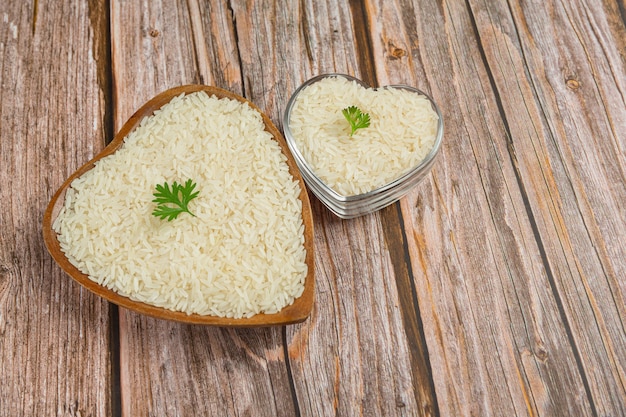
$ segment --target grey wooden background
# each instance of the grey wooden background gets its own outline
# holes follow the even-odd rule
[[[623,0],[518,0],[212,1],[1,1],[0,7],[0,416],[555,416],[626,416],[626,6]],[[149,98],[170,87],[194,82],[224,87],[253,101],[280,126],[285,103],[298,85],[314,75],[329,72],[350,73],[375,86],[405,82],[430,93],[439,104],[445,119],[444,147],[431,175],[398,203],[372,215],[348,221],[338,220],[314,198],[317,295],[313,314],[304,324],[275,328],[231,330],[176,324],[139,316],[98,299],[63,274],[45,250],[41,234],[42,214],[52,195],[67,176],[101,150],[127,118]]]

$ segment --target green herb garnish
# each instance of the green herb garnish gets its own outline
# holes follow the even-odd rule
[[[171,188],[166,181],[163,185],[156,184],[156,190],[153,194],[155,198],[152,202],[157,203],[157,207],[151,214],[155,216],[170,221],[176,218],[181,212],[186,212],[195,217],[195,215],[187,208],[190,201],[198,196],[199,191],[193,192],[196,185],[190,178],[183,186],[174,181]]]
[[[370,117],[368,113],[363,113],[358,107],[354,106],[350,106],[342,110],[342,113],[346,119],[349,123],[351,128],[351,132],[350,136],[352,137],[356,130],[361,128],[365,128],[370,126]]]

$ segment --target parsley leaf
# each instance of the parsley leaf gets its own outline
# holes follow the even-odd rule
[[[176,218],[181,212],[186,212],[196,217],[188,208],[188,203],[199,195],[199,191],[193,192],[196,186],[189,178],[183,186],[174,181],[171,188],[166,181],[163,185],[156,184],[156,190],[153,194],[155,198],[152,202],[157,203],[157,207],[152,213],[152,215],[170,221]]]
[[[361,128],[365,128],[370,126],[370,117],[368,113],[363,113],[358,107],[354,106],[350,106],[342,110],[342,113],[346,119],[349,123],[351,128],[351,132],[350,136],[352,137],[356,130]]]

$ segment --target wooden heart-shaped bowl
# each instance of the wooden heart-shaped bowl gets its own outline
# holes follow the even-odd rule
[[[269,118],[256,106],[248,100],[233,93],[216,87],[200,85],[187,85],[170,89],[158,95],[149,101],[131,116],[114,138],[99,154],[69,177],[54,195],[45,212],[43,220],[43,237],[48,251],[63,270],[76,281],[95,294],[127,309],[153,317],[187,323],[229,327],[250,327],[291,324],[303,321],[307,318],[311,311],[314,299],[314,265],[313,224],[310,204],[303,179],[282,135]],[[174,98],[182,94],[188,94],[203,91],[218,98],[227,98],[246,103],[261,114],[266,129],[279,144],[287,160],[290,173],[300,186],[299,198],[302,203],[302,213],[304,228],[304,244],[306,252],[305,260],[308,270],[302,295],[276,314],[257,314],[249,318],[225,318],[208,315],[189,314],[170,310],[133,300],[99,284],[91,279],[72,264],[61,250],[58,237],[52,226],[64,204],[66,192],[74,180],[93,168],[97,161],[112,154],[122,146],[124,139],[145,117],[150,116],[157,110]]]

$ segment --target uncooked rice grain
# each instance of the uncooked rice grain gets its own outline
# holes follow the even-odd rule
[[[73,181],[66,194],[64,206],[53,225],[63,251],[72,264],[96,282],[134,300],[184,313],[235,318],[250,317],[259,313],[275,313],[291,303],[303,293],[307,267],[305,262],[304,231],[299,183],[290,174],[285,156],[276,140],[265,130],[261,114],[244,103],[199,92],[176,97],[143,121],[126,137],[124,143],[115,153],[96,162],[95,167]],[[171,222],[152,216],[155,184],[184,182],[188,179],[197,183],[198,197],[190,202],[190,209],[196,217],[183,213]]]
[[[433,147],[436,139],[438,124],[438,116],[427,97],[407,90],[392,88],[368,89],[357,83],[340,76],[324,78],[304,88],[297,96],[290,116],[289,127],[299,150],[315,174],[331,188],[341,195],[348,196],[366,193],[388,184],[419,164],[428,154]],[[341,110],[350,106],[357,106],[361,111],[370,115],[371,123],[369,127],[357,130],[350,138],[350,127]]]

